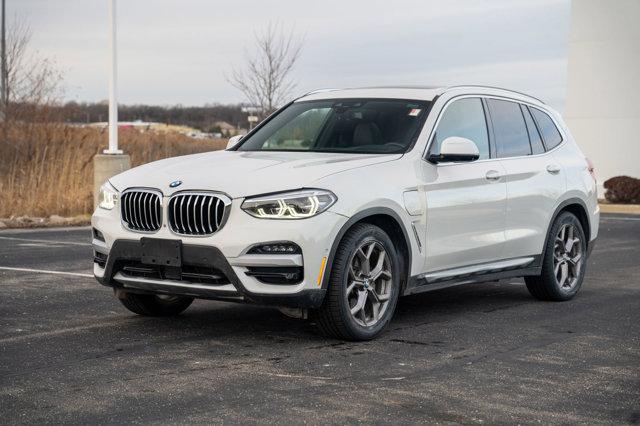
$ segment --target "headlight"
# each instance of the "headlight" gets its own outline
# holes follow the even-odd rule
[[[321,213],[326,210],[337,201],[337,197],[330,191],[315,189],[301,190],[258,197],[245,200],[241,207],[244,211],[253,216],[258,218],[273,219],[302,219],[314,216]]]
[[[118,191],[108,182],[104,183],[99,190],[99,207],[107,210],[111,210],[115,207],[118,196]]]

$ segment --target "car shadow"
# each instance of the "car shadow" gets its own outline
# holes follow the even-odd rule
[[[244,304],[198,300],[180,316],[168,318],[148,318],[132,316],[135,325],[142,328],[144,332],[153,334],[154,330],[161,329],[163,333],[179,336],[184,339],[250,339],[255,342],[262,340],[266,342],[295,340],[325,342],[332,340],[321,336],[316,332],[313,322],[287,317],[275,308]],[[400,298],[394,317],[385,334],[386,337],[393,337],[394,331],[425,324],[442,322],[473,313],[489,313],[538,302],[529,295],[523,283],[514,280],[509,282],[493,282],[464,285]]]

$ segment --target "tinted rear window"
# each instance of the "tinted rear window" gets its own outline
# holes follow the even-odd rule
[[[500,158],[531,155],[531,148],[529,138],[523,115],[518,104],[513,102],[494,99],[487,99],[491,116],[496,143],[497,155]]]
[[[545,113],[535,108],[530,108],[533,115],[537,123],[541,133],[546,146],[547,150],[551,150],[557,146],[562,142],[562,137],[559,131],[555,125],[552,119]]]
[[[533,119],[532,119],[531,115],[527,106],[521,104],[521,108],[524,115],[526,124],[530,139],[533,154],[537,154],[544,153],[545,149],[541,137]]]

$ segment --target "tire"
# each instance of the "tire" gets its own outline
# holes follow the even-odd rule
[[[555,220],[549,232],[543,258],[541,275],[525,277],[525,283],[531,295],[540,300],[551,301],[566,301],[572,299],[579,291],[583,282],[586,266],[587,241],[582,225],[576,216],[569,212],[562,212]],[[567,251],[569,239],[574,241],[571,245],[571,250]]]
[[[122,292],[118,297],[121,303],[130,311],[138,315],[158,317],[171,316],[177,315],[181,313],[189,307],[193,301],[194,298],[178,296],[163,296]]]
[[[390,321],[395,309],[400,290],[401,275],[400,260],[392,240],[381,228],[370,224],[355,224],[343,237],[336,251],[331,270],[327,294],[321,307],[312,313],[319,331],[325,336],[354,341],[370,340],[380,334]],[[352,314],[352,309],[357,311]]]

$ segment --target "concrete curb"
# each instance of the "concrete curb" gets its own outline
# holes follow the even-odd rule
[[[636,215],[640,215],[640,204],[618,204],[600,203],[599,205],[601,214],[602,213],[630,214]]]
[[[91,230],[91,226],[80,225],[76,226],[47,227],[27,228],[6,228],[0,229],[0,235],[7,234],[18,234],[39,233],[52,232],[85,230],[89,232]]]

